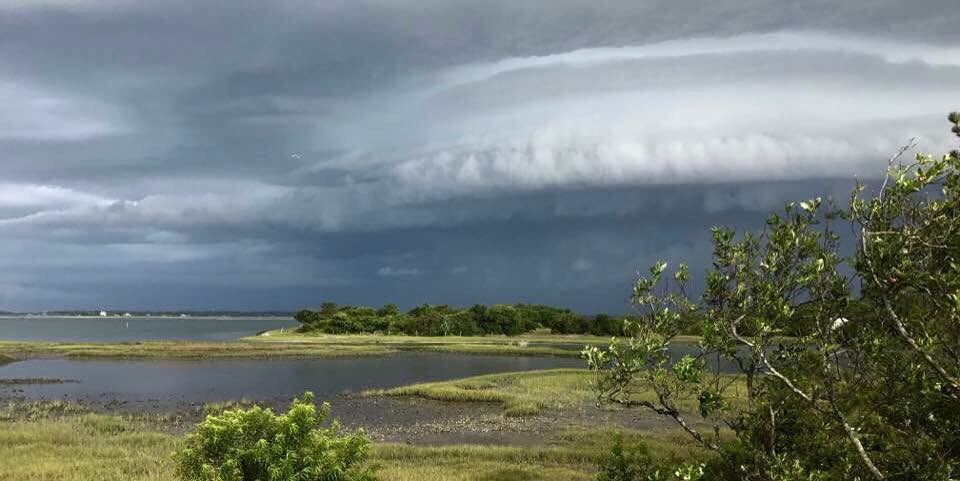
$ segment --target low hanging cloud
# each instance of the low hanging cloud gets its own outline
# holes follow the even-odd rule
[[[416,268],[384,266],[377,270],[377,275],[383,277],[396,277],[415,276],[420,275],[420,270]]]
[[[648,45],[588,48],[547,55],[503,59],[495,62],[470,65],[452,68],[441,75],[438,87],[443,88],[489,80],[495,76],[526,69],[544,68],[556,65],[590,67],[612,62],[671,59],[717,55],[738,55],[777,52],[787,54],[794,52],[821,52],[825,54],[849,54],[879,58],[885,62],[893,64],[907,64],[916,63],[934,67],[960,67],[960,48],[950,45],[927,44],[908,39],[896,41],[868,36],[854,36],[813,31],[782,31],[771,33],[669,40]]]
[[[15,183],[0,183],[0,209],[7,208],[59,208],[83,205],[93,205],[106,206],[112,204],[116,200],[105,197],[64,187],[53,185],[19,184]]]
[[[126,120],[117,108],[105,102],[64,93],[40,90],[16,83],[0,77],[0,104],[3,108],[0,112],[0,141],[22,140],[31,141],[56,141],[77,142],[127,132]]]

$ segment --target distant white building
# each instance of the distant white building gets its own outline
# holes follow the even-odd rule
[[[128,312],[126,312],[125,314],[124,312],[124,317],[132,317],[132,314]]]
[[[107,317],[107,312],[103,310],[101,310],[99,314],[100,317]]]

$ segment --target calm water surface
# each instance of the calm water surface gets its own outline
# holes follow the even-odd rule
[[[335,359],[172,361],[168,360],[29,360],[16,362],[0,367],[0,378],[56,378],[77,381],[60,384],[28,385],[0,388],[0,395],[47,399],[66,399],[86,401],[106,401],[117,400],[160,407],[178,406],[184,403],[245,398],[260,400],[288,399],[307,390],[313,391],[320,399],[330,398],[340,393],[375,388],[390,387],[420,382],[444,380],[489,373],[567,367],[583,368],[583,360],[567,358],[480,356],[431,353],[406,353],[387,356]]]
[[[297,322],[290,318],[229,318],[225,319],[209,318],[171,318],[117,317],[95,318],[59,317],[0,317],[0,340],[98,342],[113,342],[155,340],[227,340],[252,335],[265,330],[296,326]]]

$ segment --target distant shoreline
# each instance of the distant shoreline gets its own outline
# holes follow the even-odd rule
[[[293,320],[293,316],[267,316],[245,315],[189,315],[183,316],[170,314],[145,316],[143,315],[133,315],[129,316],[119,315],[97,316],[99,315],[52,315],[30,314],[1,314],[0,319],[124,319],[128,320],[135,319],[165,319],[169,320],[186,319],[204,319],[227,320]]]

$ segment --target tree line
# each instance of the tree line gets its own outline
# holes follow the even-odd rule
[[[607,336],[622,335],[623,317],[616,318],[606,314],[589,316],[579,314],[569,309],[537,304],[500,304],[487,306],[478,304],[470,307],[455,307],[447,305],[423,304],[404,312],[393,304],[387,304],[379,308],[352,305],[340,306],[332,302],[325,302],[317,309],[302,309],[293,316],[301,325],[301,332],[320,332],[332,334],[350,334],[373,333],[427,336],[465,336],[504,335],[513,336],[540,330],[558,334],[587,334]]]

